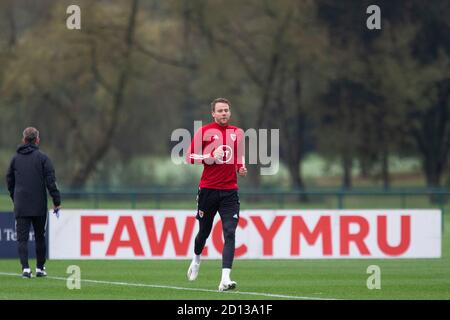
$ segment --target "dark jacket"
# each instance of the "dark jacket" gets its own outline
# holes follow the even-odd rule
[[[39,150],[38,146],[31,144],[25,144],[18,147],[17,152],[11,161],[6,177],[8,190],[14,203],[14,210],[16,217],[37,216],[46,215],[48,211],[47,202],[47,188],[52,198],[54,206],[59,206],[61,201],[60,194],[56,184],[55,172],[51,160],[43,153]]]

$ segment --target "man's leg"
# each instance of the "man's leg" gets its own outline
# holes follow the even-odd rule
[[[224,247],[222,257],[222,278],[218,289],[222,291],[236,288],[236,283],[230,279],[230,275],[235,253],[235,234],[239,219],[240,204],[237,190],[227,190],[225,191],[221,191],[221,200],[219,209],[219,213],[221,217],[224,239]]]
[[[209,189],[200,189],[198,196],[198,206],[197,213],[196,217],[199,222],[199,230],[195,239],[195,244],[194,251],[195,255],[201,255],[203,249],[212,229],[212,227],[215,215],[217,212],[219,203],[218,198],[217,190]]]
[[[18,247],[18,251],[22,268],[22,269],[29,269],[28,258],[28,243],[29,235],[31,224],[31,217],[17,217],[16,220],[16,228]]]
[[[198,204],[197,213],[196,217],[199,222],[199,230],[195,238],[194,249],[194,256],[190,266],[187,273],[188,279],[192,281],[196,279],[199,270],[201,253],[209,236],[211,232],[214,219],[215,215],[217,212],[219,202],[218,201],[218,195],[217,190],[207,189],[200,189],[198,195]]]
[[[33,217],[32,222],[35,235],[36,254],[37,262],[36,267],[41,270],[44,270],[44,266],[46,261],[46,244],[45,237],[47,217],[47,213],[46,215]]]

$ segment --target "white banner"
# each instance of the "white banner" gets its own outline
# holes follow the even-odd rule
[[[244,210],[240,212],[239,224],[236,232],[235,259],[265,259],[380,258],[441,258],[441,210],[395,210],[377,209],[375,210]],[[198,223],[195,217],[195,210],[66,210],[62,209],[58,219],[50,212],[49,231],[49,259],[190,259],[193,254],[195,237],[198,230]],[[210,237],[203,252],[205,258],[221,259],[223,245],[222,227],[217,213]]]

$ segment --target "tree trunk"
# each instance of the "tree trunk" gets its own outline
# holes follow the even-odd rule
[[[305,187],[302,176],[301,163],[303,156],[304,148],[303,144],[305,131],[306,121],[306,116],[302,110],[302,103],[301,98],[302,94],[301,73],[301,68],[300,61],[297,61],[294,72],[295,72],[294,84],[293,89],[295,100],[295,108],[297,115],[297,122],[294,126],[295,130],[295,136],[297,140],[297,143],[293,142],[291,145],[296,151],[296,156],[294,161],[292,161],[296,163],[296,172],[295,179],[293,179],[293,186],[303,191]],[[300,194],[299,200],[303,202],[307,202],[309,200],[305,194]]]
[[[343,175],[343,179],[342,184],[343,188],[348,189],[352,188],[352,176],[351,178],[352,170],[352,159],[348,153],[344,153],[342,157]]]
[[[300,164],[301,161],[299,156],[292,155],[288,155],[288,161],[287,161],[289,173],[290,173],[291,185],[294,190],[303,191],[304,191],[305,186],[301,175]],[[305,194],[301,193],[300,193],[298,197],[298,201],[304,202],[308,202],[308,198]]]
[[[421,126],[412,130],[412,134],[416,142],[418,150],[422,156],[422,165],[428,187],[440,187],[442,176],[448,164],[448,158],[450,147],[450,115],[448,103],[450,96],[450,78],[437,84],[438,98],[435,105],[424,113],[420,115]]]
[[[424,161],[424,169],[426,181],[428,187],[435,188],[440,187],[441,183],[440,182],[442,173],[437,166],[435,159],[434,160],[432,155],[426,157]]]
[[[15,45],[17,41],[17,27],[15,17],[14,2],[10,0],[9,6],[8,4],[7,15],[8,24],[10,31],[9,35],[8,44],[9,48],[13,48]]]
[[[382,158],[382,177],[383,185],[384,189],[389,189],[390,187],[390,181],[389,166],[389,158],[388,160],[389,154],[386,146],[383,151]]]
[[[111,146],[117,130],[118,121],[120,116],[120,112],[123,107],[124,94],[128,81],[130,70],[130,57],[134,42],[134,35],[136,23],[136,19],[138,8],[138,0],[133,0],[124,41],[125,41],[126,49],[124,53],[124,62],[121,67],[117,84],[113,99],[113,107],[111,115],[111,119],[100,142],[93,153],[87,156],[87,160],[80,169],[75,172],[72,179],[71,187],[76,188],[80,188],[84,186],[89,177],[96,168],[97,164],[105,157]]]
[[[359,161],[360,168],[361,172],[361,177],[365,179],[369,178],[369,160],[364,156],[360,156]]]

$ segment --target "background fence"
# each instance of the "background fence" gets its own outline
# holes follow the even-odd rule
[[[450,212],[450,188],[430,189],[425,188],[405,189],[369,189],[359,188],[350,190],[340,189],[318,189],[296,190],[268,189],[243,189],[239,191],[241,203],[241,208],[279,209],[296,208],[346,209],[371,208],[438,208],[444,212]],[[196,188],[187,189],[175,188],[157,188],[153,189],[126,189],[62,190],[63,208],[81,208],[104,209],[110,208],[133,209],[187,209],[196,207]],[[4,189],[0,200],[2,209],[10,209],[12,204]]]

